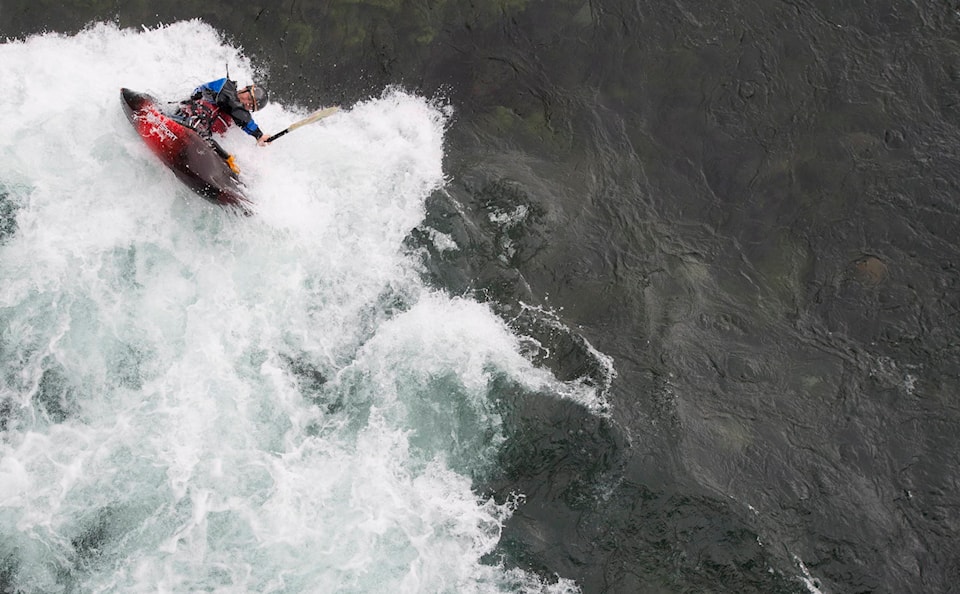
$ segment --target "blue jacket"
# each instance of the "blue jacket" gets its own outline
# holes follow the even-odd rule
[[[222,78],[199,85],[193,92],[189,100],[195,103],[199,101],[206,102],[208,107],[216,109],[200,110],[194,114],[200,116],[202,111],[207,118],[206,128],[213,132],[223,133],[230,122],[222,115],[228,115],[233,122],[248,134],[258,139],[262,137],[263,133],[254,120],[250,112],[244,108],[237,96],[238,91],[236,82],[226,78]]]

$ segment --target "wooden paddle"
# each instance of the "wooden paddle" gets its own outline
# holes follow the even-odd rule
[[[264,140],[267,144],[277,139],[298,128],[317,121],[334,114],[339,110],[339,106],[334,106],[322,109],[315,112],[303,119],[291,125],[282,131],[271,136]]]

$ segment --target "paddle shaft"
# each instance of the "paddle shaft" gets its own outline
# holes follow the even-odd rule
[[[279,138],[285,135],[290,132],[290,128],[288,128],[284,130],[267,138],[265,141],[266,143],[270,143]]]

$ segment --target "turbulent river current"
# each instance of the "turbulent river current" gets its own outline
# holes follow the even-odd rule
[[[207,25],[192,22],[138,32],[97,25],[76,36],[47,35],[0,46],[0,76],[10,82],[0,104],[9,122],[0,145],[0,184],[5,224],[0,257],[0,411],[0,558],[2,591],[191,591],[308,592],[574,590],[566,581],[547,587],[531,575],[480,561],[497,545],[502,524],[518,502],[497,503],[472,491],[472,479],[489,472],[502,438],[496,399],[504,386],[595,400],[589,389],[563,384],[522,357],[522,344],[485,305],[428,289],[419,279],[418,258],[403,247],[404,237],[422,220],[425,198],[443,184],[444,107],[397,91],[357,104],[265,151],[235,128],[224,141],[236,155],[258,212],[250,219],[233,216],[193,195],[151,154],[120,111],[119,90],[123,85],[175,101],[211,74],[194,56],[205,54],[243,80],[252,77],[249,62]],[[305,115],[295,107],[276,103],[257,114],[261,127],[276,131]]]

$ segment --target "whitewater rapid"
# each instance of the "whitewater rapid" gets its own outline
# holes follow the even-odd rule
[[[202,22],[189,21],[142,31],[95,24],[76,36],[49,34],[0,44],[0,108],[5,124],[0,140],[0,426],[0,582],[23,592],[512,592],[576,592],[576,585],[502,567],[493,556],[502,525],[519,502],[495,503],[472,491],[472,479],[491,470],[503,439],[494,382],[585,399],[597,398],[577,385],[564,385],[523,357],[519,340],[486,306],[431,289],[421,281],[418,256],[403,247],[404,237],[423,220],[425,199],[443,186],[443,137],[450,115],[444,106],[396,90],[349,107],[323,122],[302,128],[265,149],[234,128],[221,143],[235,154],[257,213],[249,219],[232,215],[191,193],[148,151],[120,110],[121,86],[176,101],[202,82],[229,74],[242,85],[261,76],[243,53]],[[277,132],[320,105],[298,107],[274,102],[255,116],[266,133]]]

